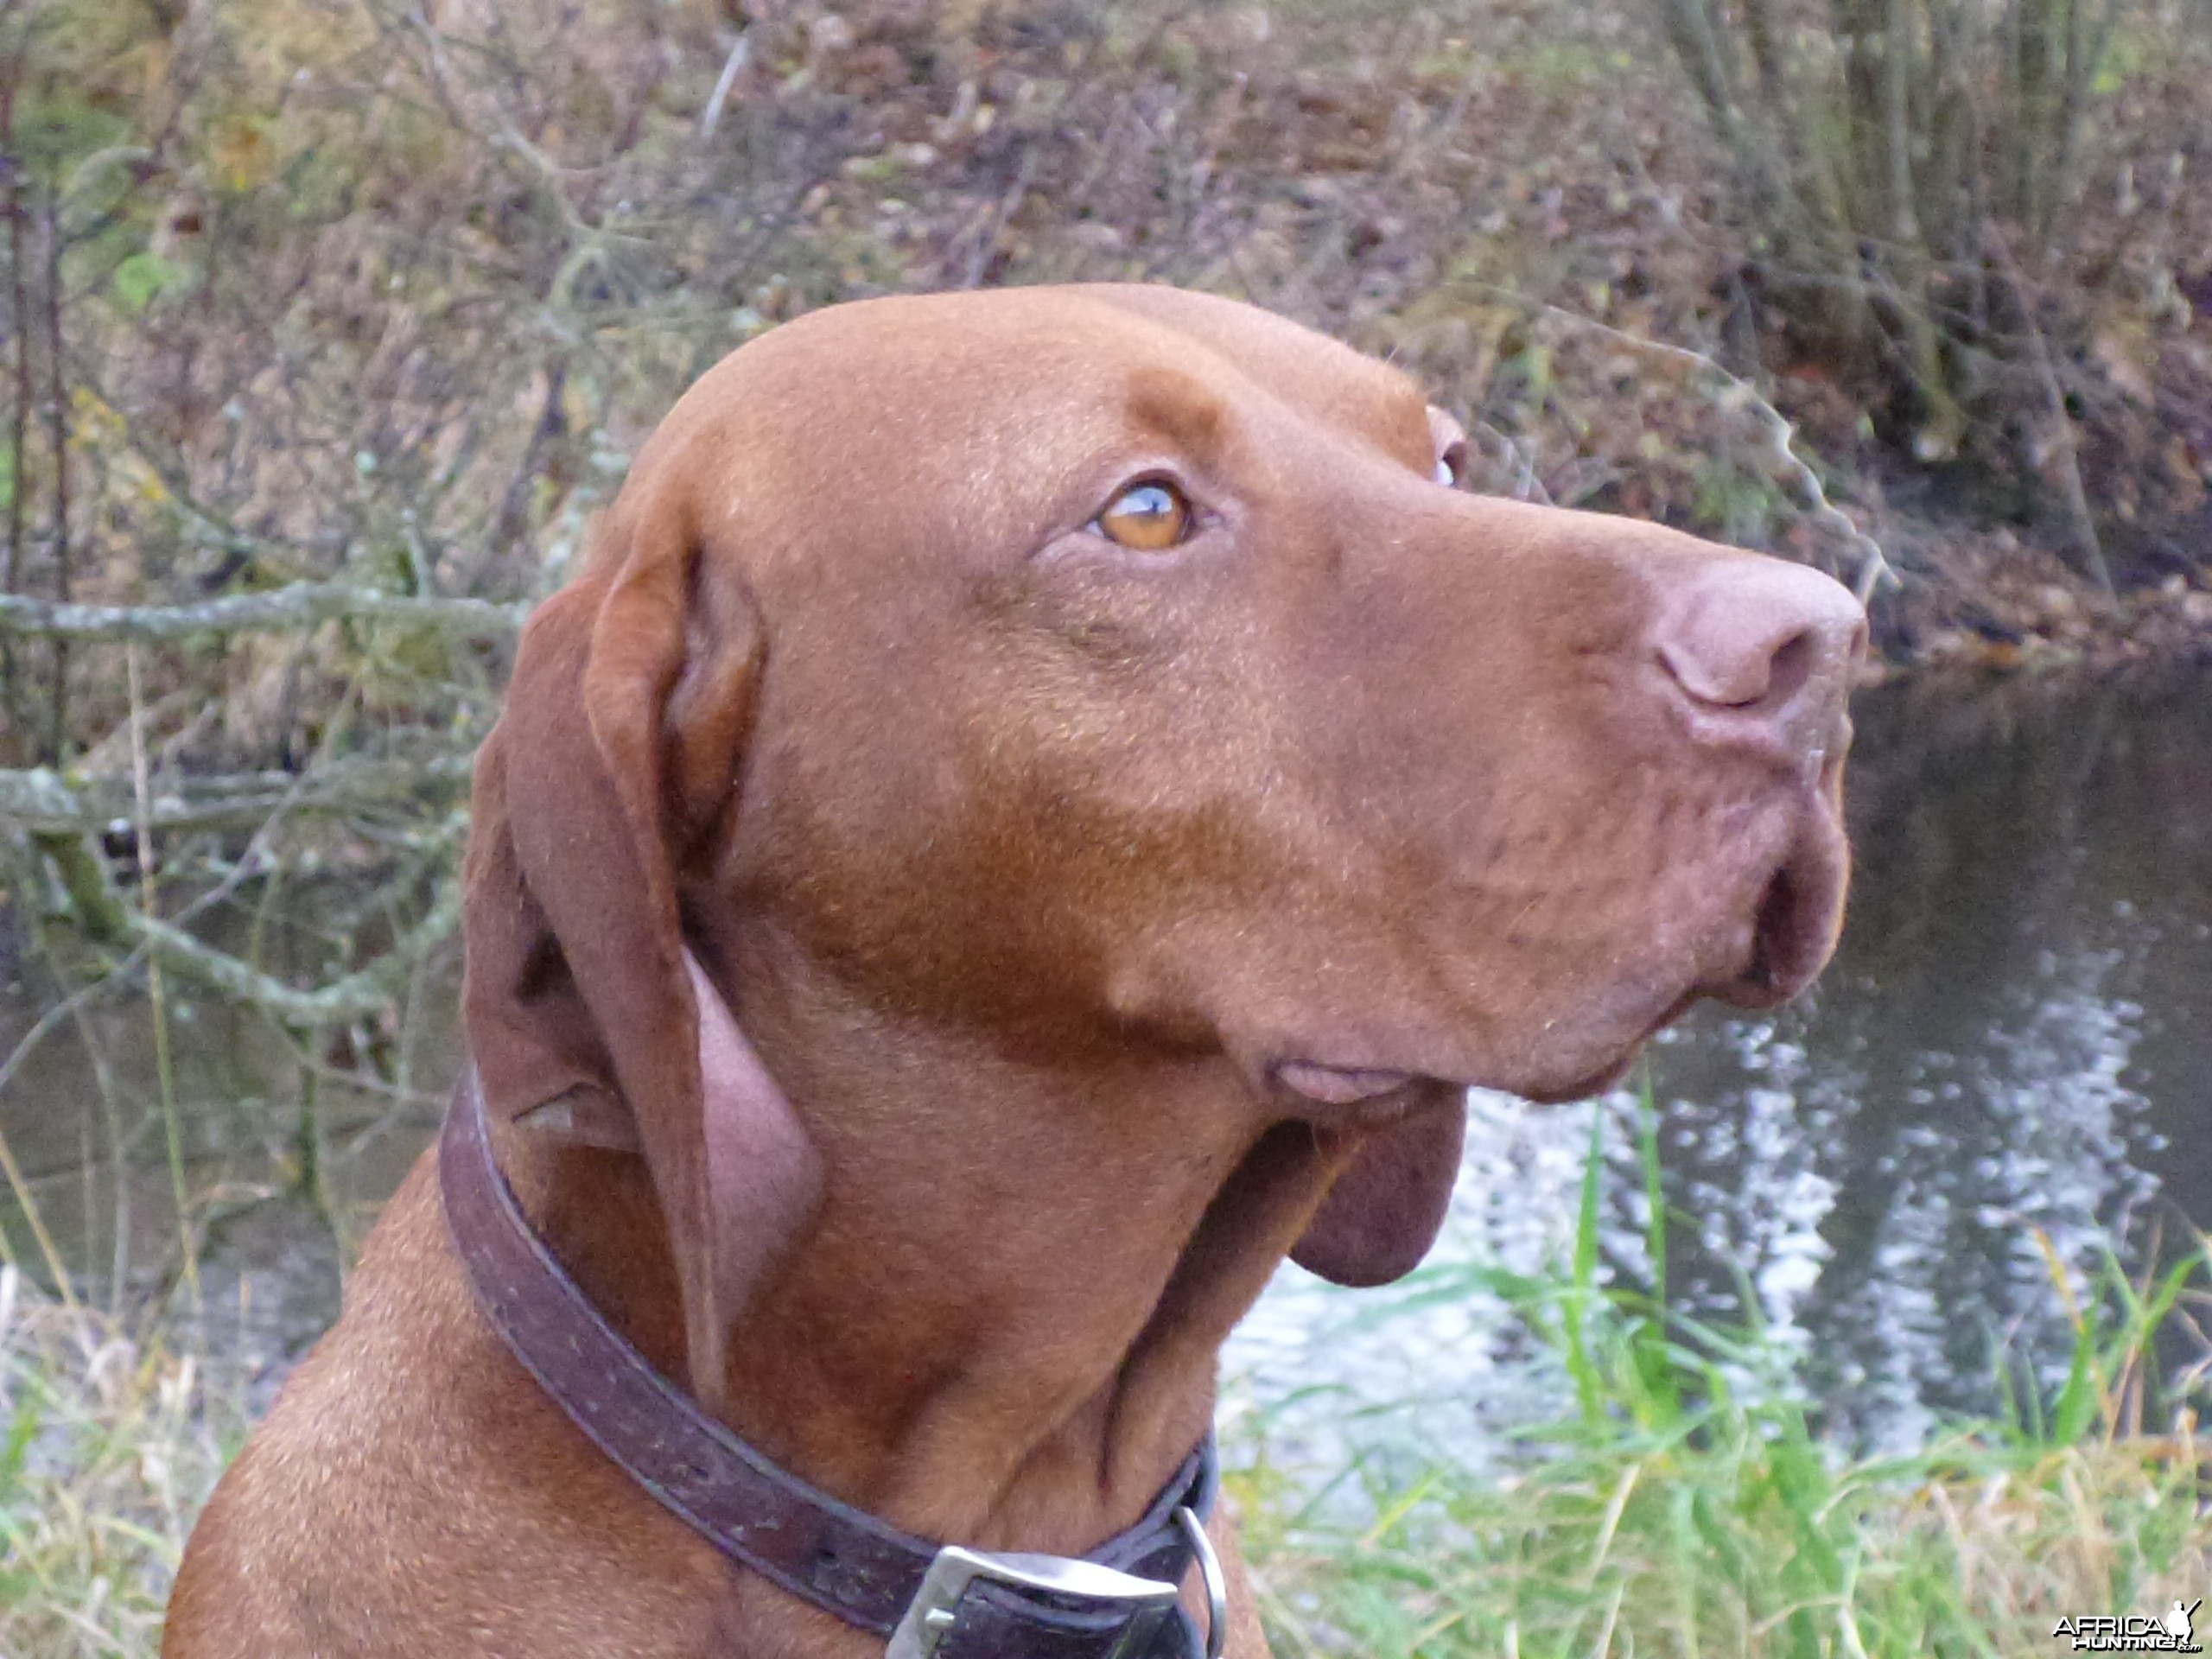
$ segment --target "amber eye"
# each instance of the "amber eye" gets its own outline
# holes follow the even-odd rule
[[[1135,485],[1122,492],[1094,521],[1100,532],[1122,547],[1146,552],[1166,550],[1185,540],[1189,534],[1192,515],[1189,501],[1173,486],[1159,480]]]

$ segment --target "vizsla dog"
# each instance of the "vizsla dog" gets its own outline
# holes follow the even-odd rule
[[[1446,1210],[1470,1084],[1557,1101],[1597,1090],[1698,997],[1766,1007],[1802,988],[1833,947],[1847,876],[1840,791],[1861,609],[1826,576],[1635,522],[1476,498],[1453,486],[1464,440],[1403,374],[1256,308],[1165,288],[1098,286],[878,300],[825,309],[771,332],[703,377],[645,445],[582,575],[536,613],[477,778],[465,922],[471,1082],[365,1248],[339,1324],[301,1367],[206,1510],[176,1581],[168,1659],[658,1659],[1172,1656],[1266,1649],[1211,1485],[1207,1443],[1219,1345],[1286,1254],[1342,1282],[1386,1281],[1422,1257]]]

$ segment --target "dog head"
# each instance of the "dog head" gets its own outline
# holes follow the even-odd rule
[[[862,1007],[1043,1066],[1147,1051],[1219,1057],[1241,1079],[1224,1135],[1303,1120],[1342,1145],[1341,1166],[1294,1254],[1347,1283],[1395,1277],[1427,1250],[1448,1198],[1469,1084],[1561,1099],[1601,1086],[1665,1023],[1706,995],[1760,1007],[1795,994],[1826,959],[1839,925],[1847,859],[1839,817],[1848,673],[1864,639],[1859,607],[1825,576],[1634,522],[1474,497],[1455,487],[1459,433],[1402,373],[1251,307],[1172,289],[1099,287],[876,300],[810,315],[750,344],[701,379],[645,447],[582,575],[527,629],[506,712],[481,761],[467,923],[469,1035],[495,1112],[557,1109],[570,1133],[639,1146],[669,1220],[698,1379],[754,1266],[717,1243],[734,1206],[794,1222],[816,1192],[804,1132],[749,1053],[718,975],[739,928],[767,926]]]

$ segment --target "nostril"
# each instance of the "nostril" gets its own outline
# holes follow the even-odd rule
[[[1670,641],[1660,646],[1660,657],[1672,678],[1698,702],[1708,708],[1757,712],[1785,708],[1810,679],[1816,665],[1820,642],[1809,627],[1793,633],[1775,646],[1699,653]]]
[[[1812,671],[1818,645],[1808,629],[1794,633],[1776,646],[1762,642],[1747,649],[1741,641],[1726,641],[1725,649],[1713,649],[1714,642],[1700,639],[1664,641],[1658,647],[1659,658],[1671,678],[1697,703],[1713,709],[1751,710],[1783,704],[1803,685]]]
[[[1816,741],[1824,712],[1840,706],[1865,625],[1864,612],[1846,589],[1819,573],[1780,561],[1748,558],[1716,563],[1678,588],[1659,619],[1652,638],[1662,668],[1697,713],[1726,720],[1707,734],[1770,735],[1790,742]]]
[[[1819,643],[1809,627],[1788,639],[1771,657],[1764,694],[1755,701],[1758,704],[1775,709],[1786,707],[1804,687],[1814,671]]]

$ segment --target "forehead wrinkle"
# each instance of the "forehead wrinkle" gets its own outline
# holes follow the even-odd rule
[[[1249,479],[1277,474],[1280,459],[1317,440],[1324,445],[1348,444],[1427,475],[1433,463],[1427,401],[1415,384],[1398,370],[1345,353],[1352,369],[1376,371],[1370,374],[1281,372],[1278,364],[1236,357],[1220,342],[1186,333],[1185,360],[1204,365],[1201,371],[1152,365],[1132,374],[1131,412],[1147,435],[1166,436],[1205,471],[1221,476],[1235,470]],[[1341,371],[1346,365],[1323,363],[1324,370]]]
[[[1158,438],[1206,471],[1217,471],[1221,464],[1227,412],[1221,398],[1194,377],[1180,370],[1149,365],[1137,370],[1130,377],[1128,405],[1132,422],[1145,435]]]
[[[1141,319],[1179,339],[1178,361],[1187,361],[1194,353],[1246,386],[1263,391],[1306,418],[1358,438],[1426,475],[1433,461],[1427,417],[1427,399],[1417,380],[1402,370],[1282,316],[1215,296],[1147,283],[1088,285],[1071,291],[1096,297],[1099,305]]]

